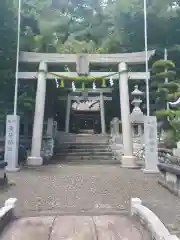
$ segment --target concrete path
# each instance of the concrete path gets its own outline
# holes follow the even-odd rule
[[[13,174],[9,175],[10,182],[14,183],[8,189],[0,190],[0,205],[2,206],[9,197],[16,197],[18,200],[16,215],[21,217],[59,215],[78,215],[95,216],[108,214],[115,215],[128,212],[131,197],[138,197],[142,199],[143,203],[156,213],[169,229],[180,236],[180,200],[165,189],[157,184],[157,176],[149,175],[145,175],[139,170],[133,170],[123,169],[118,165],[97,165],[93,166],[83,165],[53,165],[49,166],[44,166],[36,170],[30,169],[25,169]]]
[[[1,238],[1,240],[60,240],[111,240],[151,240],[147,232],[145,232],[141,225],[125,217],[115,216],[96,216],[92,217],[84,216],[62,216],[60,217],[39,217],[22,219],[15,222],[12,225],[7,231],[6,230]]]

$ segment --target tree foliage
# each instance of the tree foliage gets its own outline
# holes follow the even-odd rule
[[[143,7],[143,0],[137,0],[59,0],[22,0],[21,23],[21,50],[27,51],[44,52],[75,53],[87,52],[88,53],[115,53],[137,51],[144,50],[144,30]],[[148,49],[162,49],[166,47],[171,50],[171,58],[176,65],[176,71],[168,69],[168,78],[175,78],[175,73],[178,80],[180,73],[178,67],[180,63],[179,50],[180,52],[180,40],[179,36],[180,26],[180,14],[179,1],[167,0],[149,0],[147,6],[148,34]],[[0,2],[0,18],[1,22],[0,31],[0,62],[1,66],[0,73],[1,80],[0,91],[0,103],[2,103],[1,112],[5,115],[8,111],[12,111],[14,81],[16,42],[17,18],[17,1],[4,0]],[[22,114],[34,111],[34,99],[36,86],[25,86],[20,83],[19,100],[19,110]],[[165,97],[170,93],[167,86],[161,86],[159,93]],[[157,78],[163,81],[165,74],[161,71],[160,74],[156,74],[152,82],[157,84]],[[163,59],[162,54],[156,55],[153,61]],[[167,62],[166,68],[172,68],[171,63]],[[153,90],[150,97],[153,99]],[[175,85],[171,86],[175,88]]]

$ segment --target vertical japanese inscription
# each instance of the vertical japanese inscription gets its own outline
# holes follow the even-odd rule
[[[12,157],[11,156],[13,149],[14,137],[14,133],[13,120],[9,119],[7,119],[6,134],[6,158]]]
[[[152,152],[156,151],[156,145],[157,139],[156,141],[157,136],[155,132],[154,123],[153,121],[149,121],[148,124],[148,135],[149,133],[148,140],[148,144],[150,152]]]
[[[157,138],[157,122],[156,117],[145,117],[144,129],[145,139],[145,156],[146,168],[149,169],[155,169],[157,168],[158,158]]]
[[[5,161],[9,162],[8,163],[8,167],[11,168],[15,167],[17,165],[18,151],[19,133],[19,117],[17,116],[9,115],[7,116],[6,125],[6,131],[5,148]]]
[[[14,136],[14,132],[13,134],[14,129],[12,125],[12,121],[10,120],[8,120],[8,134],[7,132],[8,136],[8,151],[12,151],[12,146],[14,142],[13,140]]]

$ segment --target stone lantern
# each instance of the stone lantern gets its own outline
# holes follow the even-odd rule
[[[133,97],[134,98],[132,102],[131,102],[134,107],[132,112],[130,116],[132,127],[132,135],[135,139],[136,138],[138,137],[141,142],[143,134],[144,117],[143,113],[140,108],[140,104],[142,103],[141,97],[145,94],[143,92],[138,89],[138,85],[135,85],[134,90],[131,94]]]
[[[142,100],[139,98],[144,95],[144,93],[138,89],[138,85],[135,85],[134,90],[131,94],[134,98],[132,102],[132,103],[134,106],[134,108],[132,112],[134,114],[139,114],[137,115],[142,114],[143,114],[140,108],[140,104],[142,103]]]

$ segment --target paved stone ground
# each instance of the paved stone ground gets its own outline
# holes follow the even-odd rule
[[[4,231],[3,236],[1,236],[1,240],[36,240],[34,239],[43,240],[82,240],[126,240],[124,239],[133,240],[151,240],[150,235],[144,230],[140,224],[126,217],[122,216],[95,216],[91,217],[87,216],[54,216],[50,217],[35,217],[22,219],[18,220],[11,224],[9,228]]]
[[[43,166],[37,170],[29,169],[25,169],[19,172],[9,175],[9,179],[12,184],[8,189],[0,189],[0,204],[2,205],[7,198],[12,197],[18,198],[17,215],[20,216],[58,215],[95,215],[108,214],[113,215],[128,211],[129,207],[129,202],[131,197],[138,197],[142,199],[145,205],[146,205],[155,212],[168,227],[176,233],[176,228],[180,229],[180,200],[158,184],[157,181],[157,176],[144,175],[140,170],[131,170],[123,169],[118,165],[97,165],[93,166],[83,165],[52,165],[50,166]]]

